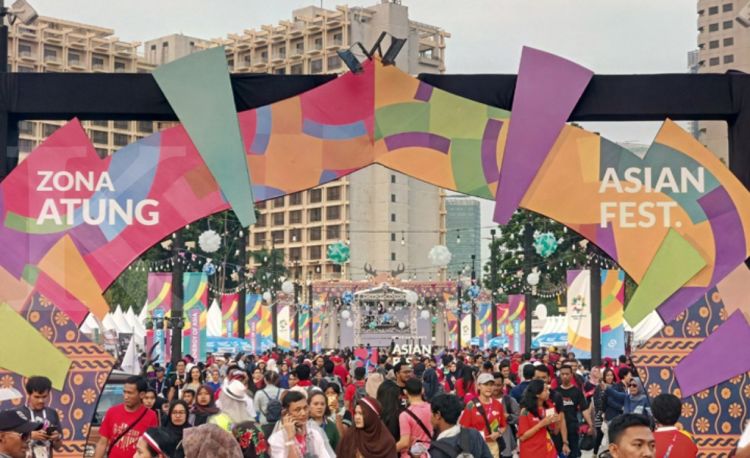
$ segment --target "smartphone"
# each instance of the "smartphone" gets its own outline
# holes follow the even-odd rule
[[[545,416],[552,416],[556,415],[556,412],[554,408],[549,408],[545,410]]]

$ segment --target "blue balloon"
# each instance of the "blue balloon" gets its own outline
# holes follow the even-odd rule
[[[474,299],[478,297],[480,293],[480,287],[477,285],[473,285],[469,288],[468,292],[470,297],[474,298]]]
[[[345,304],[349,304],[353,301],[354,297],[352,292],[351,291],[347,291],[342,294],[342,300]]]
[[[208,275],[209,276],[213,276],[216,272],[216,266],[209,262],[207,262],[207,263],[203,265],[202,271]]]

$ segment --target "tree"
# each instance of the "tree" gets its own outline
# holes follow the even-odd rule
[[[584,237],[553,220],[533,212],[525,210],[517,210],[508,224],[499,228],[499,233],[494,242],[490,242],[491,257],[484,267],[484,283],[487,288],[500,293],[499,300],[505,300],[507,294],[519,294],[528,293],[534,295],[552,296],[556,292],[564,291],[566,284],[566,270],[588,267],[591,258],[607,260],[614,265],[604,252],[588,242]],[[533,247],[534,236],[550,232],[557,241],[557,249],[547,257],[540,256]],[[534,288],[527,283],[527,277],[536,268],[540,274],[539,284]],[[497,269],[494,279],[492,273],[492,265],[493,259]]]
[[[269,291],[273,294],[280,289],[281,283],[281,278],[286,276],[288,273],[284,260],[284,251],[281,249],[262,249],[252,253],[252,256],[256,263],[260,264],[256,269],[254,273],[255,284],[259,292]]]

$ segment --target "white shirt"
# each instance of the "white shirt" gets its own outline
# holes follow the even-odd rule
[[[307,436],[307,452],[312,454],[320,458],[335,458],[335,453],[331,452],[329,447],[326,446],[327,442],[327,438],[318,429],[310,428],[308,423]],[[268,440],[270,455],[271,458],[287,458],[288,456],[286,443],[288,439],[296,442],[296,438],[287,439],[286,435],[286,431],[282,428],[277,427],[276,431],[272,434]]]

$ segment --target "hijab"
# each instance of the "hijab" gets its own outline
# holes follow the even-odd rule
[[[382,411],[380,403],[374,398],[368,396],[361,399],[357,404],[362,410],[364,423],[363,428],[351,427],[347,429],[336,450],[336,456],[343,458],[352,458],[356,456],[357,451],[365,458],[397,458],[397,453],[395,440],[380,419]]]
[[[195,458],[244,458],[241,449],[237,441],[233,436],[216,425],[210,424],[205,424],[200,426],[186,429],[184,433],[183,444],[186,457]]]
[[[172,438],[174,442],[179,444],[183,439],[184,430],[191,427],[188,421],[190,409],[187,403],[182,400],[174,400],[170,405],[164,428],[162,428],[167,435]],[[175,425],[172,421],[172,413],[177,406],[182,406],[185,410],[185,423],[182,425]],[[178,447],[174,454],[169,456],[176,458],[181,458],[185,456],[182,447]]]
[[[214,392],[209,385],[202,385],[196,393],[196,399],[192,411],[194,418],[193,424],[196,426],[206,423],[208,417],[219,413],[220,409],[216,406],[216,402]],[[207,390],[210,395],[210,400],[208,405],[202,406],[197,403],[198,394],[202,390]]]

